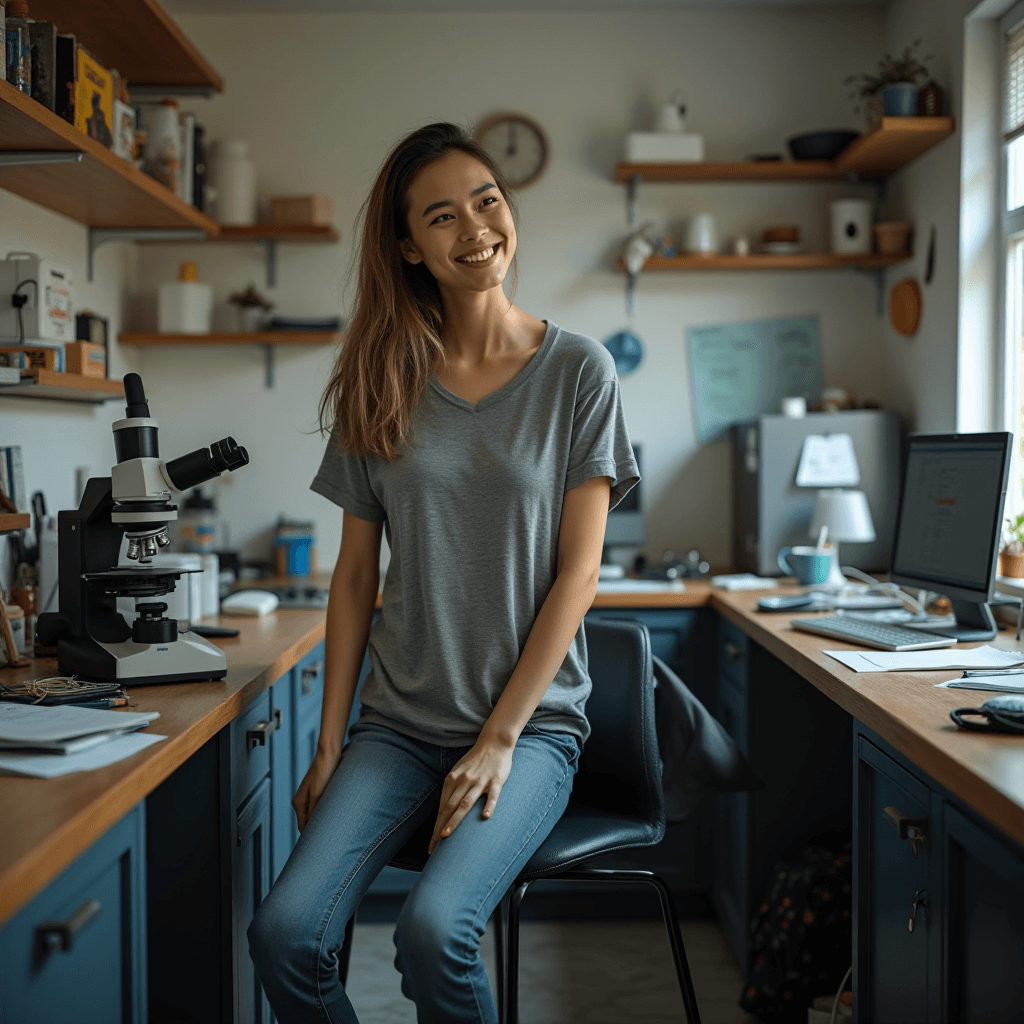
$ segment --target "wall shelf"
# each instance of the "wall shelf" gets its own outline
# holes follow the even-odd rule
[[[867,270],[879,270],[913,258],[911,250],[889,254],[839,255],[827,253],[807,253],[787,255],[755,254],[744,256],[725,254],[694,255],[688,254],[670,257],[657,256],[648,258],[643,265],[642,272],[659,270],[700,271],[742,271],[839,269],[852,268]],[[617,263],[618,269],[625,270],[625,265],[621,259]]]
[[[74,34],[78,42],[90,50],[105,67],[116,67],[134,93],[139,86],[208,95],[223,91],[224,85],[222,78],[156,0],[32,0],[31,15],[36,20],[56,22],[58,32]]]
[[[10,532],[25,529],[31,528],[31,515],[27,513],[0,513],[0,533]]]
[[[336,242],[341,237],[333,225],[280,225],[274,224],[226,225],[220,224],[217,232],[204,239],[210,242],[253,243],[260,244],[265,248],[266,264],[266,285],[273,288],[276,284],[277,246],[280,242],[298,243],[319,243],[324,244]],[[156,238],[149,240],[156,244],[179,241],[173,238]]]
[[[155,229],[190,230],[216,236],[219,225],[165,187],[5,81],[0,81],[0,187],[94,229]],[[4,164],[3,157],[21,158],[56,153],[82,154],[77,162]]]
[[[341,333],[337,331],[280,331],[254,332],[218,332],[202,334],[178,334],[151,332],[122,332],[117,337],[121,344],[140,347],[149,347],[175,345],[201,346],[208,345],[260,345],[264,351],[267,388],[272,388],[274,380],[274,346],[279,345],[333,345],[341,341]]]
[[[23,370],[19,385],[0,386],[0,397],[34,398],[53,399],[83,403],[99,404],[113,399],[124,398],[124,388],[122,380],[97,378],[42,369]]]

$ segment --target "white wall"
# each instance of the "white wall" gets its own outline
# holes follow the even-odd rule
[[[100,406],[0,396],[0,444],[21,444],[27,493],[43,490],[50,514],[74,505],[74,468],[89,465],[93,475],[107,475],[114,456],[110,424],[124,415],[124,402],[111,402]],[[130,290],[134,289],[135,247],[122,243],[107,243],[96,251],[94,283],[86,281],[87,231],[82,225],[44,209],[9,192],[0,190],[0,259],[13,250],[34,252],[66,266],[72,274],[76,311],[88,309],[109,318],[112,333],[120,331],[123,305]],[[120,376],[137,368],[137,353],[114,346],[111,355],[111,376]],[[4,537],[0,536],[0,586],[9,586],[11,570]]]
[[[985,162],[984,151],[975,136],[969,148],[963,134],[964,19],[977,0],[894,0],[885,10],[884,51],[896,55],[919,37],[922,41],[917,56],[936,55],[926,65],[946,93],[946,113],[956,118],[956,133],[888,180],[884,207],[888,218],[909,220],[915,225],[915,260],[887,272],[888,286],[906,277],[917,277],[923,296],[921,323],[915,336],[909,339],[896,332],[886,319],[884,324],[883,365],[888,384],[887,401],[902,413],[910,429],[927,431],[991,429],[984,420],[991,402],[990,387],[993,376],[990,339],[994,326],[979,311],[975,296],[968,295],[961,309],[961,154],[963,149],[969,160]],[[966,376],[977,385],[958,417],[957,381],[959,324],[965,326],[969,345],[964,355]],[[934,277],[929,285],[924,280],[930,227],[936,226]]]
[[[685,88],[692,112],[690,129],[705,134],[709,159],[740,159],[754,152],[783,151],[787,136],[823,127],[860,126],[841,80],[877,61],[882,33],[882,12],[871,7],[618,14],[404,14],[180,16],[179,23],[226,79],[226,92],[210,101],[189,102],[213,138],[246,138],[258,168],[260,195],[321,191],[332,195],[342,243],[333,247],[282,247],[274,299],[283,314],[348,313],[351,296],[340,287],[350,263],[353,220],[389,147],[410,130],[441,118],[471,126],[494,112],[513,108],[540,120],[553,146],[551,165],[541,182],[521,194],[520,279],[516,302],[530,313],[603,340],[626,324],[623,277],[612,268],[626,229],[624,187],[611,181],[624,132],[648,128],[654,108],[678,88]],[[817,273],[649,275],[641,280],[634,328],[647,345],[646,361],[621,382],[632,438],[644,445],[650,555],[697,545],[714,564],[729,561],[730,455],[726,445],[696,446],[684,339],[687,326],[813,312],[821,315],[823,382],[884,400],[882,322],[874,313],[874,283],[854,273]],[[263,388],[261,354],[248,350],[145,350],[141,362],[168,455],[231,433],[251,450],[252,464],[222,488],[222,505],[234,527],[233,539],[258,551],[280,512],[318,521],[322,564],[332,565],[340,537],[341,512],[308,490],[324,447],[311,428],[331,359],[327,350],[280,350],[276,389]],[[643,186],[639,218],[680,234],[687,216],[704,209],[715,212],[723,240],[779,222],[799,223],[811,248],[827,247],[827,202],[841,195],[873,195],[870,186],[778,185]],[[193,257],[217,292],[217,323],[227,324],[226,296],[251,281],[263,288],[261,253],[257,247],[177,245],[139,248],[141,295],[132,312],[134,327],[153,324],[156,284],[173,277],[178,260]]]

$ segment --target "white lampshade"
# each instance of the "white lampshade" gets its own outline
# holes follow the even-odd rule
[[[828,539],[838,542],[872,542],[877,539],[866,495],[862,490],[836,489],[818,490],[809,535],[817,538],[823,525],[828,527]]]

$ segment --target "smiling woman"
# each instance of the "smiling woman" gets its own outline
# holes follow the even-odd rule
[[[498,1016],[478,949],[487,921],[517,874],[550,833],[567,804],[582,746],[591,731],[584,709],[591,689],[582,619],[594,599],[607,513],[640,479],[623,417],[613,357],[598,342],[527,314],[506,296],[502,285],[518,244],[508,184],[490,158],[454,125],[434,123],[405,138],[385,161],[368,199],[359,265],[360,299],[320,411],[332,435],[311,488],[344,509],[343,537],[328,603],[323,707],[316,755],[293,800],[301,838],[249,930],[249,948],[274,1014],[289,1023],[357,1021],[337,968],[346,926],[374,878],[414,836],[426,842],[412,853],[425,864],[399,915],[395,938],[403,991],[417,1006],[418,1019],[456,1024],[495,1024]],[[392,549],[378,618],[371,626],[382,532]],[[360,715],[345,737],[365,647],[372,665],[359,693]]]

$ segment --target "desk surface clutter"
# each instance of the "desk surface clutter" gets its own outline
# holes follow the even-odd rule
[[[152,731],[168,737],[115,764],[54,779],[0,778],[0,815],[5,840],[0,846],[0,925],[90,845],[324,638],[324,611],[280,609],[266,618],[231,620],[242,631],[237,638],[216,641],[228,655],[228,676],[220,681],[132,688],[130,711],[160,713]],[[594,607],[693,607],[709,605],[890,744],[1018,843],[1024,845],[1024,741],[1017,737],[975,734],[955,728],[949,711],[975,702],[975,695],[935,685],[960,674],[953,671],[855,673],[825,652],[846,647],[838,641],[797,631],[789,626],[790,616],[758,613],[758,591],[726,593],[703,581],[688,581],[683,589],[597,595]],[[5,670],[5,681],[17,682],[52,670],[52,663],[42,660],[25,669]],[[1019,649],[1012,632],[1002,632],[990,645],[1007,652]]]

